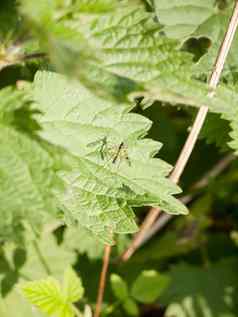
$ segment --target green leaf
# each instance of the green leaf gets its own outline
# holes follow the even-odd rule
[[[159,21],[164,27],[163,29],[166,35],[170,38],[180,40],[182,43],[190,38],[194,38],[198,39],[205,38],[209,39],[211,43],[208,48],[206,53],[201,57],[194,70],[195,76],[199,74],[204,74],[208,75],[212,72],[213,65],[217,55],[229,21],[234,3],[233,1],[226,2],[224,8],[218,5],[216,0],[174,0],[170,1],[162,0],[155,0],[154,3],[157,16]],[[238,42],[238,36],[235,35],[230,52],[224,67],[224,74],[232,78],[232,72],[238,68],[236,54]]]
[[[0,137],[0,149],[1,153],[0,160],[0,198],[1,202],[0,211],[2,218],[0,223],[1,229],[1,239],[10,238],[11,234],[11,226],[16,227],[21,226],[21,220],[28,221],[38,232],[40,227],[50,216],[56,214],[56,202],[52,190],[53,184],[57,183],[53,168],[54,164],[52,158],[48,152],[44,150],[38,142],[24,134],[4,125],[0,125],[1,136]],[[12,233],[14,235],[14,230]]]
[[[126,283],[120,276],[116,274],[112,274],[110,278],[111,284],[112,289],[115,296],[116,297],[121,301],[123,301],[129,297],[129,295],[128,288]]]
[[[98,94],[108,98],[115,97],[121,99],[125,99],[126,94],[134,89],[135,84],[133,82],[111,73],[102,67],[100,60],[101,58],[101,52],[93,46],[91,47],[90,42],[86,39],[83,28],[84,23],[78,28],[72,27],[71,18],[68,22],[67,15],[82,11],[84,15],[89,11],[100,12],[109,9],[108,3],[97,1],[85,1],[82,3],[73,5],[69,8],[65,6],[60,7],[57,1],[44,1],[44,3],[33,3],[27,0],[21,2],[21,10],[24,16],[28,19],[39,43],[39,48],[48,54],[52,64],[57,71],[78,79],[86,86]],[[110,5],[111,9],[115,6]],[[97,80],[100,76],[100,81]]]
[[[170,279],[166,276],[158,273],[158,272],[152,270],[150,271],[143,271],[137,278],[133,284],[131,292],[131,294],[134,298],[140,302],[145,303],[151,303],[155,301],[164,291],[168,286]]]
[[[60,307],[62,304],[63,299],[62,299],[60,291],[60,285],[58,281],[53,278],[46,278],[48,279],[38,281],[30,282],[26,283],[21,287],[24,295],[32,304],[37,306],[40,310],[50,316],[55,315],[60,316],[61,312],[61,308]]]
[[[124,309],[128,315],[133,316],[138,316],[139,312],[139,309],[136,303],[133,299],[129,298],[127,298],[123,303],[123,305],[122,303]]]
[[[195,38],[205,37],[212,41],[207,53],[200,59],[195,71],[196,72],[204,73],[211,72],[212,68],[220,47],[222,41],[224,36],[231,16],[234,3],[232,0],[225,10],[220,10],[216,9],[215,13],[204,23],[200,26],[192,36]],[[228,56],[224,68],[223,75],[225,75],[232,78],[232,72],[237,71],[238,64],[237,63],[236,53],[238,45],[238,36],[236,33]]]
[[[191,56],[187,53],[179,51],[177,42],[164,37],[161,31],[161,26],[155,22],[153,13],[146,12],[143,6],[137,5],[127,5],[123,4],[117,10],[113,10],[107,14],[101,15],[85,24],[83,26],[88,39],[92,46],[101,51],[101,57],[102,63],[106,70],[118,75],[129,78],[137,82],[146,82],[157,77],[166,70],[173,72],[186,66],[188,67],[191,62]],[[81,19],[75,20],[73,27],[79,29],[82,25]]]
[[[99,241],[95,240],[90,231],[86,229],[78,224],[74,226],[69,226],[65,229],[64,238],[64,243],[66,247],[70,250],[76,250],[81,254],[87,254],[88,257],[93,260],[93,259],[97,259],[102,257],[103,256],[104,248],[104,244]]]
[[[181,104],[188,105],[199,107],[205,105],[209,107],[210,111],[217,113],[234,113],[235,109],[235,105],[237,101],[238,95],[233,87],[231,87],[221,84],[217,87],[215,91],[211,90],[207,84],[198,80],[193,79],[188,77],[183,74],[177,75],[164,74],[163,76],[154,81],[149,84],[151,85],[146,85],[147,91],[143,93],[136,93],[136,96],[145,96],[145,101],[150,100],[150,101],[159,100],[170,103],[173,105],[176,104],[183,105]],[[208,95],[212,93],[212,98]],[[147,104],[145,103],[145,107]]]
[[[34,305],[38,307],[42,311],[50,316],[65,317],[75,317],[75,309],[72,304],[76,302],[81,298],[83,294],[83,290],[82,286],[81,281],[77,276],[73,270],[70,268],[65,271],[64,279],[63,288],[62,288],[57,280],[49,276],[47,279],[36,281],[31,282],[27,282],[21,285],[21,288],[25,297]]]
[[[232,131],[229,136],[234,140],[228,144],[237,152],[238,146],[237,141],[238,137],[237,124],[237,107],[238,95],[236,91],[236,86],[229,86],[222,84],[219,85],[213,93],[209,88],[208,85],[197,80],[193,79],[189,79],[182,76],[171,76],[167,75],[156,80],[149,87],[147,84],[147,91],[139,93],[132,96],[144,96],[143,106],[151,105],[153,100],[158,100],[171,103],[171,104],[188,105],[199,107],[206,105],[209,109],[212,112],[220,114],[223,119],[230,121]],[[208,96],[212,93],[212,97]]]
[[[170,1],[162,0],[154,0],[154,4],[157,16],[159,21],[164,27],[164,31],[166,35],[171,38],[186,40],[189,37],[204,23],[206,23],[208,19],[216,13],[216,10],[214,6],[216,0],[174,0]]]
[[[161,160],[152,158],[162,145],[151,140],[142,138],[147,132],[151,125],[149,120],[135,113],[128,113],[133,106],[129,104],[120,104],[100,98],[94,95],[79,83],[74,81],[69,81],[63,76],[48,72],[38,72],[35,79],[33,95],[37,108],[43,113],[38,117],[42,127],[40,135],[48,141],[64,148],[80,160],[73,167],[71,172],[62,172],[61,177],[65,184],[65,192],[57,194],[68,221],[78,221],[80,225],[86,228],[108,243],[112,243],[112,233],[130,233],[136,230],[133,213],[131,207],[144,205],[161,206],[166,212],[187,214],[186,208],[171,195],[179,192],[179,188],[166,178],[172,168]]]
[[[170,286],[160,299],[161,303],[169,305],[166,312],[166,316],[170,316],[174,314],[179,317],[192,316],[196,317],[205,316],[217,317],[230,316],[232,317],[237,315],[238,307],[236,297],[236,289],[238,281],[236,273],[237,261],[236,259],[228,258],[212,265],[207,269],[182,263],[173,266],[170,272],[171,280]]]
[[[0,227],[1,229],[0,238],[3,242],[9,239],[23,243],[23,222],[27,222],[31,224],[36,231],[40,232],[42,225],[57,213],[57,203],[53,191],[53,187],[57,187],[60,182],[56,174],[57,167],[53,153],[58,151],[52,147],[50,153],[46,143],[34,135],[39,130],[39,126],[33,117],[35,113],[30,98],[22,91],[7,87],[0,91],[0,175],[0,197],[1,203],[0,210],[1,216]]]
[[[76,259],[76,254],[72,250],[68,250],[65,244],[57,245],[54,235],[47,233],[43,233],[40,239],[35,240],[35,237],[30,237],[28,233],[26,238],[28,242],[27,249],[27,259],[26,261],[20,270],[20,273],[28,279],[30,280],[41,279],[45,278],[46,275],[51,275],[56,278],[61,278],[64,272],[66,267],[73,265]]]
[[[208,144],[214,144],[223,151],[226,151],[228,148],[227,144],[230,140],[229,135],[230,129],[228,121],[220,118],[221,117],[217,114],[209,113],[209,114],[205,122],[201,132],[200,137],[205,139]]]

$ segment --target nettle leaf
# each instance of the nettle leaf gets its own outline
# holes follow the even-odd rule
[[[185,40],[189,37],[200,28],[202,24],[207,22],[210,17],[216,13],[216,9],[214,5],[216,1],[214,0],[174,0],[170,1],[162,0],[154,0],[154,4],[156,13],[159,21],[164,27],[164,31],[167,37],[183,40]]]
[[[128,78],[137,82],[145,82],[157,77],[166,70],[172,72],[181,68],[187,67],[188,68],[191,62],[191,55],[185,52],[179,51],[178,43],[165,37],[161,31],[161,26],[155,21],[155,17],[153,13],[146,12],[143,6],[127,5],[122,3],[120,7],[106,14],[100,15],[96,18],[83,23],[84,20],[80,14],[75,16],[75,20],[71,25],[78,30],[83,28],[84,33],[91,45],[101,52],[101,62],[106,70],[115,74]]]
[[[10,88],[1,90],[0,121],[0,197],[1,204],[0,207],[1,219],[0,223],[1,231],[0,236],[1,240],[12,239],[19,242],[22,237],[22,222],[28,222],[34,227],[36,231],[39,231],[42,223],[51,217],[56,215],[57,209],[56,200],[53,194],[52,189],[58,182],[55,172],[55,166],[53,158],[40,141],[33,136],[34,128],[32,125],[31,112],[30,108],[25,108],[25,118],[21,122],[17,117],[27,104],[24,99],[21,92],[16,91]],[[28,129],[31,135],[26,134]],[[25,127],[25,133],[22,131]]]
[[[112,74],[102,66],[100,62],[101,58],[101,52],[89,43],[83,31],[83,26],[75,29],[71,24],[71,19],[67,20],[67,14],[73,14],[77,10],[81,11],[85,14],[89,11],[102,12],[108,8],[108,2],[100,1],[84,1],[71,6],[70,8],[66,7],[61,8],[56,0],[50,1],[38,2],[33,5],[31,1],[21,0],[21,10],[23,14],[29,22],[34,32],[37,36],[40,48],[49,56],[51,63],[57,71],[78,79],[86,86],[99,95],[109,98],[114,97],[118,99],[125,99],[126,94],[134,90],[135,83],[116,74]],[[112,9],[114,4],[109,7]],[[100,82],[98,79],[100,76]]]
[[[132,94],[132,97],[144,96],[145,98],[144,104],[146,108],[148,103],[147,100],[153,101],[158,100],[169,103],[173,105],[177,104],[182,105],[189,105],[197,107],[200,107],[204,105],[208,106],[211,111],[217,113],[228,113],[234,111],[238,96],[235,89],[231,87],[221,84],[215,89],[217,90],[212,90],[206,83],[181,75],[175,74],[171,75],[167,74],[146,85],[146,92]],[[208,95],[212,93],[212,97]],[[151,102],[148,104],[151,105]]]
[[[152,104],[154,100],[158,100],[171,103],[171,104],[196,106],[195,107],[207,106],[211,112],[220,114],[222,119],[230,121],[232,131],[230,136],[234,141],[228,143],[231,147],[237,151],[238,146],[236,141],[238,136],[237,127],[238,114],[236,109],[237,109],[238,96],[235,86],[227,86],[221,83],[214,92],[206,84],[194,79],[189,79],[182,76],[169,76],[159,78],[150,85],[147,85],[147,91],[140,93],[132,94],[132,97],[144,96],[144,100],[141,105],[145,107]],[[223,135],[223,140],[226,140],[224,134]],[[227,133],[230,130],[226,127]],[[212,96],[208,95],[212,94]]]
[[[233,149],[234,149],[236,154],[238,154],[238,121],[237,117],[238,113],[236,116],[236,118],[233,118],[235,119],[231,121],[231,126],[232,130],[230,134],[230,136],[232,139],[233,140],[229,142],[229,146]]]
[[[209,113],[201,131],[200,136],[200,137],[205,139],[208,144],[214,144],[222,151],[226,151],[228,148],[227,144],[230,140],[229,134],[230,132],[229,122],[228,121],[223,119],[217,114]]]
[[[118,4],[117,1],[113,0],[80,0],[82,1],[77,1],[74,7],[74,12],[75,12],[79,11],[80,13],[89,14],[96,14],[108,12],[112,11],[116,6]]]
[[[195,74],[210,74],[217,55],[229,21],[234,3],[233,1],[226,1],[225,8],[218,6],[217,1],[213,0],[174,0],[170,1],[162,0],[155,0],[154,5],[159,22],[165,27],[163,29],[167,37],[174,39],[178,39],[182,43],[191,38],[199,39],[206,38],[210,40],[210,44],[205,54],[200,59],[195,68]],[[232,71],[237,68],[237,60],[236,56],[238,41],[238,35],[234,37],[233,44],[226,62],[223,75],[230,76]]]
[[[40,135],[48,141],[64,148],[74,155],[78,157],[78,162],[71,172],[62,172],[61,176],[65,185],[65,191],[57,195],[68,220],[75,220],[109,244],[112,242],[112,233],[130,233],[136,230],[133,211],[131,207],[144,205],[161,206],[166,212],[187,214],[186,208],[171,195],[179,192],[179,188],[166,178],[172,168],[162,160],[153,158],[162,144],[142,138],[151,126],[151,122],[143,116],[129,112],[133,106],[129,104],[120,104],[100,98],[94,95],[79,83],[74,81],[69,81],[61,75],[48,72],[38,72],[35,78],[33,95],[37,108],[43,113],[38,117],[42,127]]]
[[[82,298],[84,292],[81,281],[73,270],[70,268],[64,272],[64,280],[63,285],[61,288],[59,281],[51,277],[42,280],[24,283],[21,287],[24,295],[31,303],[39,308],[43,312],[50,316],[65,317],[74,317],[76,308],[72,304],[76,302]]]

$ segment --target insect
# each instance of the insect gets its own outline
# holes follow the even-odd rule
[[[119,145],[111,144],[108,142],[107,137],[103,137],[103,138],[94,142],[89,144],[89,146],[94,146],[98,144],[100,144],[99,152],[100,152],[101,159],[104,160],[112,162],[112,164],[120,163],[122,160],[126,160],[129,166],[131,163],[128,154],[128,149],[127,145],[123,142],[122,141]]]

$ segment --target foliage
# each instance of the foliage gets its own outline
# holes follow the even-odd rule
[[[82,298],[84,290],[82,286],[81,281],[73,270],[70,268],[64,272],[64,280],[62,288],[57,280],[51,277],[43,280],[28,282],[21,286],[21,288],[26,298],[28,298],[32,304],[36,305],[41,311],[46,313],[48,316],[71,317],[75,316],[75,308],[72,304],[78,301]]]
[[[238,199],[238,183],[237,162],[230,153],[238,154],[237,33],[217,89],[213,92],[207,84],[234,5],[232,0],[92,0],[46,0],[42,1],[20,0],[5,0],[0,5],[0,292],[0,315],[4,317],[39,317],[47,315],[56,317],[91,316],[95,305],[98,277],[101,270],[104,244],[113,245],[110,266],[110,287],[106,288],[102,316],[138,316],[213,317],[236,316],[238,312],[236,294],[238,282],[234,272],[237,265]],[[128,263],[119,266],[118,257],[131,242],[131,234],[136,232],[149,207],[160,207],[171,222],[133,256]],[[176,196],[182,190],[168,178],[199,107],[208,106],[209,113],[197,144],[180,184],[186,196],[181,200]],[[189,201],[187,207],[181,201]],[[80,279],[75,272],[80,271]]]
[[[142,271],[140,275],[136,279],[133,283],[129,291],[127,284],[119,275],[113,274],[111,276],[111,285],[114,295],[118,299],[119,303],[127,313],[128,315],[137,316],[139,311],[139,309],[136,302],[143,303],[153,303],[161,294],[168,286],[169,282],[169,278],[165,275],[160,274],[157,272],[152,270],[148,271]]]
[[[235,294],[236,288],[232,286],[237,284],[237,277],[234,270],[237,264],[236,260],[230,259],[217,264],[211,269],[204,269],[186,265],[181,263],[171,270],[171,276],[173,285],[173,289],[170,288],[164,295],[164,301],[168,297],[169,302],[174,301],[174,303],[168,307],[166,314],[167,317],[175,314],[180,317],[185,316],[223,316],[227,314],[230,316],[235,316],[237,311],[237,299]],[[176,289],[176,285],[180,285],[182,282],[183,286]],[[210,289],[212,284],[212,292]]]

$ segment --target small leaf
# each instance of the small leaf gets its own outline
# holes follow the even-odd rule
[[[40,280],[26,283],[21,286],[22,291],[25,296],[30,302],[38,307],[42,312],[46,313],[50,316],[55,317],[74,317],[76,308],[72,304],[80,299],[83,295],[83,288],[80,280],[72,269],[71,267],[65,271],[64,276],[64,282],[62,288],[59,283],[55,278],[49,277],[45,279]]]
[[[46,278],[48,279],[31,282],[26,282],[21,288],[25,296],[30,302],[38,307],[41,311],[46,313],[50,316],[59,312],[59,308],[62,304],[63,299],[61,295],[59,282],[55,279],[51,277]]]
[[[149,271],[143,271],[138,277],[134,283],[132,287],[132,296],[137,300],[143,303],[151,303],[155,301],[169,284],[169,279],[167,276],[159,274],[158,272],[151,270]]]
[[[119,275],[113,274],[111,276],[111,284],[114,295],[120,300],[123,301],[127,298],[129,297],[129,295],[128,288],[126,283]]]
[[[127,298],[123,303],[123,307],[125,311],[126,311],[128,315],[134,316],[138,316],[139,312],[139,311],[138,307],[136,303],[133,299],[129,298]]]

